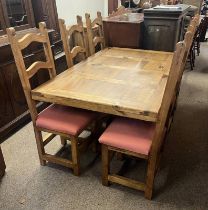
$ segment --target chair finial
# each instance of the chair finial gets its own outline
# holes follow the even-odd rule
[[[39,28],[41,32],[45,31],[46,29],[46,23],[44,22],[40,22],[39,24]]]
[[[90,14],[88,13],[85,14],[86,19],[90,19]]]
[[[59,23],[64,25],[65,24],[65,20],[60,18],[59,20],[58,18]]]
[[[15,36],[16,34],[15,28],[13,27],[8,28],[6,30],[8,35],[11,36]]]
[[[83,24],[82,17],[78,15],[77,16],[77,24],[83,26]]]

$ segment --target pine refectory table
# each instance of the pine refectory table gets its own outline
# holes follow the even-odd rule
[[[173,56],[174,53],[157,51],[151,51],[122,48],[108,48],[99,52],[71,68],[63,72],[59,75],[33,90],[32,93],[32,98],[36,100],[80,108],[114,115],[149,121],[155,122],[159,112],[171,65]]]

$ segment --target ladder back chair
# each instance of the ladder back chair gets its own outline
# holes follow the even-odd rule
[[[74,65],[74,61],[73,60],[78,54],[82,53],[83,57],[83,59],[86,59],[87,55],[86,48],[86,39],[83,25],[82,18],[81,16],[77,16],[77,24],[75,25],[69,26],[67,27],[65,23],[65,20],[61,19],[59,19],[59,24],[62,42],[63,42],[63,47],[65,52],[68,68],[72,67]],[[71,49],[70,48],[70,39],[73,35],[76,36],[77,34],[77,45]]]
[[[173,59],[164,94],[161,106],[158,115],[157,119],[155,123],[125,118],[120,117],[113,120],[113,121],[99,139],[99,141],[102,145],[102,181],[103,185],[108,186],[110,181],[111,182],[119,184],[139,190],[144,191],[146,199],[151,199],[152,197],[153,188],[154,180],[158,166],[159,161],[162,147],[163,146],[166,132],[166,124],[170,107],[175,94],[175,90],[180,73],[181,69],[182,61],[185,55],[186,45],[184,41],[177,44]],[[111,156],[110,158],[112,152],[119,152],[128,155],[148,160],[147,172],[146,177],[146,182],[141,182],[137,181],[121,176],[113,174],[110,174],[110,164]],[[168,76],[164,74],[164,79]]]
[[[100,44],[100,47],[102,51],[105,47],[104,31],[103,27],[103,23],[102,19],[101,12],[97,12],[97,18],[92,21],[91,22],[90,14],[85,14],[86,22],[87,33],[89,49],[89,53],[90,55],[94,55],[95,54],[97,45]],[[95,29],[96,27],[96,35],[94,36],[95,31],[92,29]]]
[[[184,40],[186,44],[186,48],[184,56],[184,58],[182,61],[182,63],[179,77],[178,78],[178,82],[177,82],[175,95],[173,98],[172,104],[170,108],[169,115],[169,119],[167,122],[167,133],[168,133],[171,127],[171,124],[173,120],[175,111],[177,107],[177,101],[180,90],[181,83],[183,74],[184,72],[188,57],[189,57],[191,48],[192,46],[193,41],[196,28],[199,16],[197,15],[193,18],[190,24],[187,29]]]
[[[184,41],[186,44],[186,48],[184,54],[184,55],[181,66],[181,70],[180,70],[178,79],[176,87],[175,94],[173,97],[173,99],[169,112],[169,114],[167,122],[167,133],[168,133],[171,127],[171,126],[177,106],[177,100],[179,95],[180,89],[182,78],[184,71],[187,60],[192,43],[193,39],[193,34],[192,29],[191,31],[187,31],[185,35]]]
[[[38,114],[36,107],[36,102],[32,98],[31,93],[32,89],[30,84],[30,80],[36,73],[42,69],[47,69],[49,73],[51,79],[53,79],[56,75],[55,67],[50,44],[48,34],[45,23],[40,23],[39,26],[40,33],[34,34],[28,34],[23,37],[19,39],[17,36],[14,28],[8,28],[7,32],[20,78],[26,98],[31,116],[33,124],[36,140],[39,157],[41,165],[45,165],[46,161],[62,165],[66,167],[72,168],[75,175],[79,175],[80,171],[79,148],[78,136],[87,126],[93,122],[97,114],[93,112],[53,104]],[[71,141],[71,146],[72,160],[67,159],[46,153],[44,148],[56,135],[60,135],[63,140],[65,144],[65,137]],[[34,63],[28,68],[26,68],[23,57],[22,50],[28,47],[32,42],[37,42],[44,45],[43,46],[46,58],[46,62],[38,61]],[[41,132],[45,132],[49,133],[44,139]]]

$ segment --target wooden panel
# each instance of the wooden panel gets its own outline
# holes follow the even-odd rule
[[[184,35],[185,30],[184,19],[188,11],[189,6],[187,5],[182,5],[180,10],[178,9],[172,10],[160,9],[154,10],[156,9],[150,9],[144,10],[144,34],[143,45],[144,49],[149,50],[159,50],[164,51],[173,52],[177,43],[178,42],[182,40]]]
[[[1,101],[0,109],[1,107],[0,114],[0,139],[2,140],[10,134],[12,134],[11,130],[15,130],[18,126],[22,126],[24,123],[29,121],[30,117],[28,113],[28,108],[23,91],[22,87],[14,60],[8,40],[7,36],[0,38],[0,55],[1,53],[0,60],[0,97]],[[26,66],[29,67],[32,62],[39,60],[41,61],[44,60],[43,53],[43,49],[41,45],[34,43],[29,46],[27,50],[24,51]],[[32,86],[34,88],[46,81],[47,81],[48,77],[48,73],[43,71],[31,80]],[[29,32],[33,33],[37,33],[37,29],[29,29],[27,30],[18,32],[18,36],[21,37]]]
[[[22,30],[34,27],[35,25],[34,21],[34,17],[32,5],[31,0],[23,1],[22,0],[22,5],[24,5],[25,10],[25,14],[27,18],[27,23],[18,25],[17,23],[16,25],[16,21],[12,22],[9,20],[9,16],[13,16],[12,15],[8,13],[8,10],[6,0],[1,0],[3,12],[4,19],[6,23],[7,28],[10,27],[15,27],[17,31],[18,30]]]
[[[12,52],[9,43],[7,35],[3,35],[5,36],[0,36],[0,98],[1,102],[0,107],[0,141],[1,141],[15,130],[30,119],[30,117],[28,113],[28,109],[25,98],[17,71]],[[52,28],[58,31],[58,24],[57,17],[56,4],[55,0],[33,0],[34,11],[36,19],[36,23],[45,20],[48,24],[48,28]],[[44,49],[35,43],[28,47],[28,49],[24,51],[24,55],[30,56],[26,60],[26,64],[28,67],[31,61],[40,60],[44,60],[44,58],[41,51]],[[31,80],[33,89],[39,84],[41,84],[48,79],[48,75],[46,71],[41,71],[43,72],[38,73],[33,80]],[[30,14],[29,21],[32,27],[34,27],[33,12],[31,9],[31,0],[23,2],[26,2],[26,9]],[[37,28],[31,28],[24,30],[18,31],[17,33],[18,39],[28,33],[37,33]],[[0,1],[0,18],[1,26],[4,30],[6,28],[5,21],[2,22],[4,14],[1,9],[1,5],[2,1]],[[58,64],[59,73],[64,69],[64,65],[61,63],[61,65]],[[54,39],[57,32],[53,34],[52,38]],[[0,31],[0,35],[6,31]],[[63,59],[59,59],[59,62],[63,62]]]
[[[28,109],[26,100],[24,94],[23,90],[19,77],[15,63],[11,63],[8,65],[4,66],[3,72],[7,88],[8,88],[8,93],[10,97],[12,106],[16,117],[20,115]]]
[[[1,100],[0,107],[0,133],[1,131],[1,127],[2,127],[11,121],[15,118],[15,115],[13,111],[11,102],[10,98],[8,94],[8,90],[5,82],[5,78],[2,72],[2,70],[0,67],[0,102]]]
[[[54,0],[32,0],[36,25],[38,28],[38,23],[43,21],[46,22],[47,28],[55,30],[52,34],[53,39],[55,40],[59,39],[59,33],[58,35],[59,30],[58,21],[58,17],[56,5],[56,1]]]
[[[48,82],[34,90],[33,91],[33,99],[77,107],[121,116],[152,121],[155,121],[159,111],[172,60],[173,53],[127,49],[111,48],[102,51],[92,56],[86,61],[79,64],[57,76],[53,81]]]
[[[114,17],[105,18],[103,22],[104,22],[104,30],[105,36],[106,46],[113,47],[115,47],[136,48],[137,49],[142,48],[142,39],[143,29],[142,31],[143,23],[143,14],[130,13],[130,14],[121,15]]]
[[[108,14],[110,14],[118,8],[118,0],[108,0]]]
[[[6,34],[5,33],[5,27],[6,29],[5,21],[3,16],[2,3],[0,0],[0,35]]]

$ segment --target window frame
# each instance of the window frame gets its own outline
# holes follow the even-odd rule
[[[32,4],[31,0],[22,0],[22,1],[24,5],[28,23],[24,25],[16,26],[14,26],[15,30],[18,31],[27,29],[35,27],[34,13],[33,12]],[[11,27],[8,16],[6,1],[8,0],[0,0],[0,21],[2,26],[2,30],[0,30],[0,36],[6,34],[6,28],[13,27],[12,25]]]
[[[2,6],[2,2],[0,0],[0,22],[2,29],[0,29],[0,36],[5,34],[6,32],[6,26],[4,17],[3,12]]]

